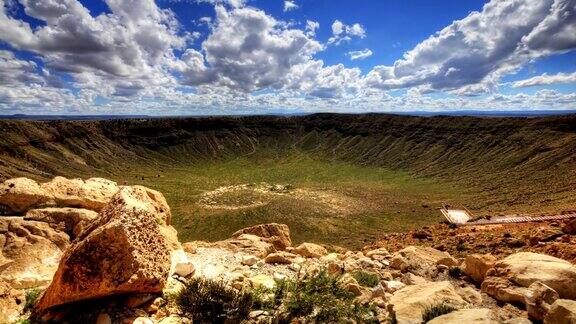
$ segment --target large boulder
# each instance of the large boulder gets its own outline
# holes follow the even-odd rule
[[[250,227],[239,230],[232,235],[233,239],[243,234],[251,234],[263,238],[263,240],[272,244],[275,248],[279,250],[283,250],[293,245],[292,244],[289,227],[285,224],[271,223],[269,224],[263,224]]]
[[[168,227],[165,213],[160,213],[168,206],[163,206],[143,187],[122,187],[102,210],[98,219],[92,222],[76,239],[73,244],[64,254],[52,282],[36,305],[40,311],[51,307],[76,301],[127,293],[157,293],[161,292],[167,280],[171,265],[171,254],[178,246],[171,235],[167,236],[163,233],[174,233],[173,230],[164,230]]]
[[[91,178],[86,180],[78,179],[69,179],[58,176],[50,181],[40,185],[42,189],[50,195],[58,206],[62,206],[84,208],[96,211],[100,211],[108,202],[113,195],[117,192],[119,188],[115,182],[106,179],[98,178]]]
[[[494,318],[495,317],[490,309],[484,308],[480,308],[476,309],[467,309],[457,310],[447,314],[439,316],[427,322],[429,324],[450,324],[448,323],[459,324],[471,323],[480,324],[497,324],[501,322]]]
[[[54,228],[65,232],[73,239],[92,221],[98,217],[98,213],[91,210],[79,208],[61,208],[47,207],[49,208],[35,209],[28,210],[24,218],[25,220],[29,220],[45,222]]]
[[[422,323],[423,319],[423,312],[426,308],[444,303],[452,306],[456,308],[461,308],[469,305],[456,291],[453,285],[447,281],[431,282],[407,286],[395,292],[390,299],[388,309],[395,317],[399,324],[405,323],[410,324]]]
[[[458,262],[446,252],[443,252],[430,247],[416,246],[409,246],[393,254],[391,262],[391,266],[395,268],[400,268],[399,270],[412,272],[419,275],[426,275],[435,270],[437,264],[450,265],[454,265]]]
[[[249,234],[242,234],[237,237],[217,242],[211,244],[207,244],[207,246],[218,248],[226,249],[236,253],[240,252],[246,254],[254,255],[260,258],[264,258],[269,254],[276,251],[276,250],[272,244],[267,242],[262,238],[258,236]]]
[[[0,217],[0,281],[5,281],[15,288],[28,288],[47,285],[51,280],[58,267],[58,263],[64,251],[69,245],[69,238],[67,234],[52,228],[47,223],[35,221],[25,220],[21,217]]]
[[[553,304],[544,319],[544,324],[576,324],[576,301],[572,300],[560,299]]]
[[[542,254],[527,252],[521,252],[509,256],[495,263],[494,267],[488,271],[486,278],[482,284],[482,291],[498,300],[506,302],[525,302],[525,297],[530,293],[528,287],[537,281],[551,288],[557,292],[560,298],[572,299],[576,299],[576,267],[569,262],[558,258]]]
[[[475,281],[481,283],[484,279],[489,269],[493,267],[497,260],[493,255],[489,254],[481,255],[483,254],[471,254],[466,257],[464,262],[463,271]]]
[[[4,183],[0,184],[0,205],[4,205],[8,212],[17,213],[25,212],[28,208],[49,202],[52,198],[50,194],[35,181],[27,178],[15,178],[4,181]]]

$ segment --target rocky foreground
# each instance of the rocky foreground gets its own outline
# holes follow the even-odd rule
[[[24,178],[11,179],[0,185],[0,243],[0,323],[29,322],[139,323],[244,322],[248,323],[309,322],[472,323],[529,323],[533,321],[548,323],[576,323],[576,266],[568,260],[541,253],[526,252],[531,244],[518,244],[511,253],[476,254],[473,244],[453,255],[430,246],[442,249],[438,242],[429,245],[423,234],[409,246],[399,246],[402,236],[390,243],[392,253],[382,242],[359,251],[336,250],[312,243],[292,244],[289,228],[282,224],[265,224],[239,230],[226,240],[218,242],[178,242],[176,230],[171,226],[171,211],[162,193],[140,186],[120,186],[109,180],[94,178],[86,180],[57,177],[50,182],[40,183]],[[558,243],[573,245],[576,220],[562,225],[564,230]]]

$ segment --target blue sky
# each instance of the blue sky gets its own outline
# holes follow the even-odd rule
[[[398,0],[377,1],[371,0],[93,0],[63,0],[50,2],[38,0],[0,0],[0,114],[22,113],[39,114],[140,114],[163,115],[212,114],[251,114],[277,112],[396,112],[407,111],[576,109],[576,6],[573,0],[412,1]]]

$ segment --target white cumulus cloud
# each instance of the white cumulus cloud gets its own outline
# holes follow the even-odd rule
[[[365,50],[355,51],[350,51],[346,54],[350,57],[351,60],[361,60],[369,57],[373,55],[373,52],[369,49],[363,49]]]
[[[296,1],[284,1],[284,6],[283,11],[286,12],[297,9],[299,6],[294,2]]]
[[[332,32],[332,36],[328,39],[328,44],[340,45],[343,42],[347,42],[355,38],[361,38],[361,39],[366,37],[366,32],[363,26],[358,23],[355,23],[351,25],[347,25],[343,23],[339,20],[335,20],[331,26]]]
[[[576,72],[568,74],[569,73],[560,73],[552,75],[549,75],[545,73],[539,76],[536,76],[528,79],[516,81],[512,83],[512,87],[516,88],[536,86],[539,85],[545,85],[567,83],[576,83]]]
[[[323,48],[319,42],[313,39],[302,30],[288,28],[277,20],[258,9],[246,7],[229,11],[221,6],[216,6],[217,15],[214,27],[209,37],[203,42],[202,47],[204,54],[192,50],[189,55],[193,60],[183,59],[189,62],[189,68],[185,73],[188,77],[187,83],[191,85],[198,85],[209,84],[223,86],[239,91],[248,92],[269,87],[282,87],[287,76],[293,67],[311,60],[312,56]]]
[[[404,54],[403,58],[395,62],[393,66],[376,66],[367,77],[367,84],[384,89],[405,88],[423,86],[433,90],[454,91],[466,95],[472,95],[489,92],[497,86],[497,82],[502,76],[516,71],[526,63],[540,57],[576,49],[576,0],[544,0],[534,1],[516,0],[498,1],[494,0],[484,5],[481,12],[473,12],[463,19],[458,20],[419,44],[413,49]]]

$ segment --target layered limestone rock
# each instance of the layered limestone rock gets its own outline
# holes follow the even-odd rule
[[[497,324],[501,321],[495,320],[491,310],[486,308],[481,308],[479,309],[465,309],[454,311],[450,313],[437,317],[426,323],[431,324],[457,323],[466,324],[464,323],[487,324]]]
[[[559,294],[560,298],[572,299],[576,299],[576,267],[567,261],[547,255],[528,252],[521,252],[509,256],[495,263],[494,267],[488,271],[487,276],[482,285],[482,291],[501,301],[508,302],[524,302],[525,297],[528,293],[528,287],[535,282],[540,282],[553,289]]]
[[[30,207],[44,204],[50,202],[52,199],[52,195],[50,194],[35,181],[27,178],[15,178],[7,180],[0,185],[0,205],[4,206],[8,209],[7,212],[12,213],[20,213],[29,209]]]
[[[116,183],[107,179],[97,178],[91,178],[86,180],[78,179],[69,179],[58,176],[48,182],[41,184],[41,188],[47,192],[54,200],[57,206],[63,206],[83,208],[97,211],[101,210],[108,202],[113,195],[118,191],[118,187]]]
[[[436,265],[455,266],[458,262],[447,253],[429,247],[413,246],[409,246],[393,254],[391,261],[391,266],[398,270],[405,271],[409,270],[414,273],[420,275],[427,275],[434,271]]]
[[[22,219],[22,217],[0,217],[0,281],[5,281],[15,288],[28,288],[46,285],[51,281],[52,277],[58,266],[59,260],[64,251],[69,245],[69,238],[67,234],[52,228],[47,223]]]
[[[98,213],[91,210],[79,208],[71,208],[67,207],[63,208],[59,208],[49,207],[50,208],[34,209],[28,210],[24,218],[26,220],[38,221],[47,223],[55,229],[66,233],[73,239],[96,218],[98,217]]]
[[[327,250],[324,247],[317,244],[311,243],[303,243],[298,246],[298,247],[295,248],[290,252],[300,255],[304,257],[313,258],[318,258],[328,254]]]
[[[36,306],[40,310],[76,301],[126,293],[160,293],[164,287],[171,267],[171,253],[176,246],[175,237],[163,235],[174,231],[166,230],[169,208],[151,195],[149,191],[141,187],[122,187],[102,210],[98,219],[92,222],[80,235],[62,257],[60,264],[52,282]]]
[[[420,284],[407,286],[395,292],[390,299],[388,307],[389,311],[394,314],[398,324],[407,323],[422,323],[422,312],[428,307],[444,303],[457,308],[468,306],[468,304],[456,291],[453,285],[447,281],[431,282]]]
[[[250,227],[242,229],[234,233],[232,236],[234,238],[238,237],[243,234],[251,234],[262,238],[266,242],[270,243],[278,250],[283,250],[293,245],[290,236],[290,231],[287,225],[284,224],[272,223],[269,224],[263,224]]]

